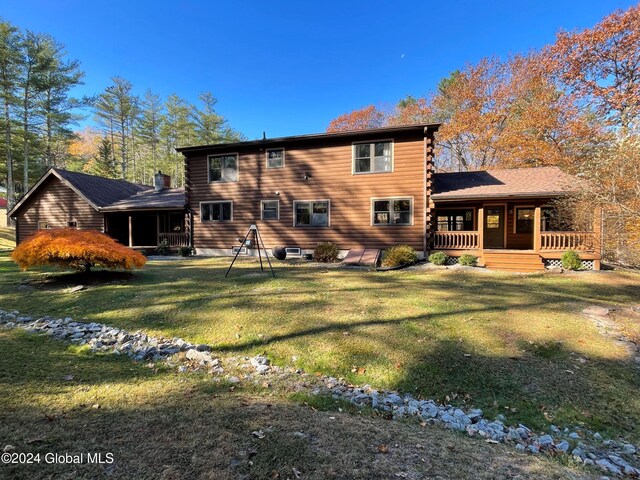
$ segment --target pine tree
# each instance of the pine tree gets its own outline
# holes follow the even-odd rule
[[[12,136],[14,129],[12,119],[12,111],[18,99],[17,94],[18,75],[21,59],[20,55],[21,41],[19,30],[7,21],[0,21],[0,102],[2,102],[2,129],[4,133],[4,150],[6,158],[7,192],[8,210],[12,208],[16,200],[15,192]]]

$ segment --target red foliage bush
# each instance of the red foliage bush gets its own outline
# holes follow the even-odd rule
[[[24,270],[37,265],[52,265],[64,268],[72,268],[89,271],[91,267],[100,267],[108,269],[123,269],[142,268],[146,262],[146,258],[141,254],[120,244],[110,237],[97,231],[64,228],[62,229],[40,230],[33,236],[21,243],[13,252],[11,258]]]

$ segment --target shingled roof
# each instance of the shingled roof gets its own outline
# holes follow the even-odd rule
[[[483,171],[444,173],[438,173],[434,175],[434,186],[431,198],[435,201],[457,200],[486,198],[491,199],[521,197],[554,197],[568,194],[575,190],[575,185],[578,179],[565,173],[557,167],[539,167],[533,168],[499,169]]]
[[[132,183],[122,180],[111,179],[57,168],[50,168],[19,202],[15,205],[8,214],[13,217],[18,211],[49,177],[54,176],[63,182],[83,198],[94,208],[99,211],[125,210],[166,209],[171,208],[182,209],[185,205],[185,196],[184,189],[169,189],[158,192],[151,186]]]
[[[183,188],[177,189],[170,189],[159,191],[152,189],[143,191],[136,194],[115,202],[102,209],[104,211],[127,210],[150,209],[161,209],[178,208],[180,209],[185,207],[185,192]]]
[[[63,178],[79,191],[85,198],[98,207],[105,207],[143,191],[149,190],[153,190],[153,187],[129,182],[122,180],[112,179],[76,172],[55,168],[54,170]]]

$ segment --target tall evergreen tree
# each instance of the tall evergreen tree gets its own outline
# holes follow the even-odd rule
[[[147,181],[147,178],[154,178],[151,176],[147,176],[147,153],[150,155],[152,173],[156,173],[158,166],[158,147],[160,143],[160,133],[164,120],[163,109],[163,105],[160,97],[148,89],[145,93],[141,102],[140,115],[137,124],[137,134],[144,142],[148,152],[144,152],[142,156],[143,162],[143,183]]]
[[[21,49],[21,39],[19,30],[7,21],[0,21],[0,102],[2,102],[2,125],[6,163],[7,193],[8,209],[12,208],[16,201],[15,194],[13,149],[12,140],[13,129],[12,116],[12,110],[18,99],[17,95],[18,75],[21,59],[20,53]]]
[[[95,115],[97,121],[108,134],[113,146],[117,138],[119,146],[121,177],[127,180],[127,170],[130,158],[129,146],[131,142],[131,131],[137,111],[138,98],[132,94],[133,85],[127,80],[121,77],[112,77],[113,85],[106,88],[104,92],[99,95],[94,103]],[[115,151],[111,155],[115,160]]]

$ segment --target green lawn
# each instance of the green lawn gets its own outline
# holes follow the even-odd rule
[[[66,288],[77,284],[77,278],[67,277],[33,287],[18,284],[25,279],[40,281],[46,276],[40,272],[20,273],[5,255],[0,258],[0,308],[73,317],[210,344],[223,355],[266,353],[277,363],[346,378],[349,382],[409,391],[425,397],[483,408],[490,416],[503,412],[510,422],[523,422],[535,427],[583,424],[607,435],[620,436],[632,441],[640,440],[640,377],[627,352],[613,340],[599,334],[593,323],[579,312],[590,303],[622,307],[637,304],[640,298],[640,275],[615,272],[529,276],[441,270],[406,270],[386,273],[278,264],[276,280],[258,273],[256,262],[243,259],[224,280],[228,259],[194,259],[152,262],[128,281],[114,280],[70,295]],[[637,325],[637,318],[625,316],[626,324]]]
[[[15,246],[15,230],[11,228],[5,227],[0,227],[0,251],[3,250],[13,249]]]

